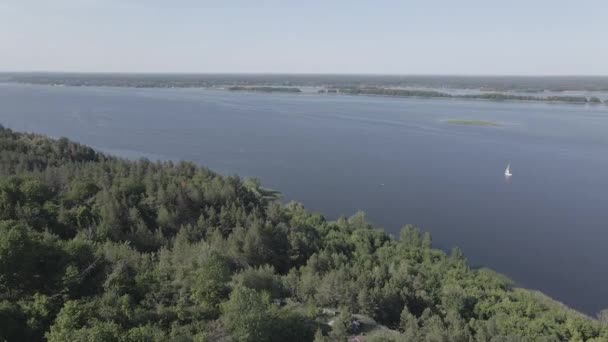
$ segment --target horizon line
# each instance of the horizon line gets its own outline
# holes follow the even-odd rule
[[[407,77],[538,77],[540,78],[545,77],[549,78],[554,77],[596,77],[601,78],[608,77],[608,74],[507,74],[493,74],[489,73],[485,74],[453,73],[371,73],[364,72],[358,73],[336,73],[314,72],[248,72],[202,72],[196,71],[188,72],[176,71],[178,72],[166,71],[53,71],[33,70],[27,71],[22,70],[18,71],[0,71],[0,74],[69,74],[92,75],[264,75],[287,76],[372,76]]]

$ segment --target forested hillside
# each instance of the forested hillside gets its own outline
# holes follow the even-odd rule
[[[508,279],[487,269],[472,270],[458,248],[447,254],[432,247],[431,236],[409,225],[403,228],[397,240],[370,225],[362,213],[332,222],[306,210],[299,203],[279,204],[276,192],[263,188],[258,181],[222,176],[190,163],[128,161],[104,155],[65,139],[53,140],[37,135],[16,133],[0,126],[0,341],[314,341],[346,341],[356,335],[359,341],[608,341],[608,326],[568,309],[537,292],[515,288]]]

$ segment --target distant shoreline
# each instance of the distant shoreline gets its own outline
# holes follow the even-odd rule
[[[59,79],[52,77],[34,77],[32,78],[4,78],[0,82],[4,84],[20,84],[64,87],[101,87],[147,89],[177,89],[207,89],[261,93],[310,94],[327,95],[376,96],[402,98],[451,99],[474,100],[481,100],[497,102],[532,102],[541,103],[564,104],[608,105],[608,98],[603,100],[597,96],[585,94],[567,95],[558,95],[553,94],[545,96],[537,95],[547,90],[540,90],[520,89],[516,91],[499,91],[486,88],[473,89],[469,88],[410,88],[363,86],[338,87],[334,86],[321,86],[290,84],[283,85],[261,84],[252,84],[245,82],[241,84],[233,84],[213,83],[219,80],[209,81],[209,84],[191,80],[183,80],[179,81],[169,80],[111,79],[112,78],[96,79],[79,78],[69,79]],[[479,91],[479,93],[447,93],[448,90]],[[303,91],[302,88],[313,88],[317,91]],[[581,92],[593,93],[593,91],[578,90]],[[520,93],[529,93],[535,95],[524,95]]]
[[[535,96],[512,94],[504,92],[494,92],[474,94],[452,94],[435,90],[405,89],[387,88],[369,87],[367,88],[335,88],[320,90],[319,93],[324,94],[366,95],[375,95],[393,97],[406,97],[439,98],[470,99],[481,100],[504,101],[540,102],[555,103],[595,104],[608,104],[608,100],[603,102],[596,96],[571,96],[566,95],[558,96],[554,95],[548,96]]]
[[[263,86],[232,86],[227,88],[227,90],[232,91],[260,92],[269,93],[277,92],[286,93],[302,93],[301,89],[294,87],[285,87]]]

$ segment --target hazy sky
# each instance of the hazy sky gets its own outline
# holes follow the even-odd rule
[[[0,0],[0,71],[185,72],[359,73],[420,74],[574,74],[608,75],[608,0],[500,0],[438,0],[364,1],[350,0],[248,1],[159,0]]]

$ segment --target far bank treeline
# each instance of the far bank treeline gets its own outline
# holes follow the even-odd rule
[[[371,226],[361,213],[331,222],[295,203],[283,205],[276,201],[277,193],[262,187],[258,181],[222,176],[187,162],[128,161],[110,157],[65,139],[53,140],[37,135],[16,133],[0,126],[0,341],[345,341],[354,335],[364,335],[367,341],[607,341],[608,329],[603,320],[591,319],[564,307],[537,292],[514,288],[508,279],[487,269],[472,270],[458,248],[447,254],[432,247],[431,236],[409,225],[403,228],[398,240]]]
[[[293,87],[283,87],[261,86],[232,86],[227,89],[233,91],[241,91],[264,92],[272,92],[293,93],[301,93],[301,89]]]
[[[589,97],[581,96],[536,96],[518,95],[492,92],[488,93],[472,94],[465,94],[459,95],[446,93],[432,90],[400,89],[371,87],[354,87],[350,88],[331,88],[319,90],[320,94],[338,94],[361,95],[378,95],[387,96],[410,97],[446,98],[491,100],[500,101],[529,101],[552,102],[579,103],[584,103],[599,104],[603,102],[596,96]]]
[[[29,84],[64,86],[97,86],[147,88],[207,88],[270,93],[303,93],[302,87],[322,88],[317,91],[323,94],[375,95],[408,97],[451,98],[505,101],[529,101],[601,104],[602,100],[596,96],[583,96],[559,95],[543,96],[543,91],[562,92],[571,91],[604,92],[608,91],[608,77],[560,76],[547,77],[533,76],[485,76],[473,77],[469,76],[345,75],[233,74],[111,74],[49,73],[0,73],[0,82],[11,82]],[[433,89],[478,89],[484,91],[476,94],[453,94]],[[606,98],[603,103],[608,103]]]
[[[608,92],[608,77],[604,76],[476,76],[422,75],[320,74],[221,74],[215,73],[211,74],[125,73],[65,73],[23,72],[6,73],[0,72],[0,81],[36,84],[82,86],[96,86],[161,88],[170,87],[213,87],[236,86],[282,86],[345,88],[360,87],[401,88],[423,88],[480,89],[497,92],[541,92],[545,90],[554,92],[573,91]]]

